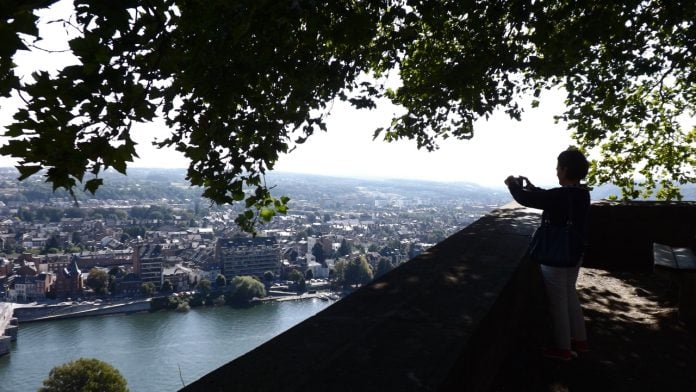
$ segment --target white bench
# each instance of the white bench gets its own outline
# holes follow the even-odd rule
[[[656,271],[662,271],[667,273],[672,281],[677,283],[679,290],[679,298],[678,302],[679,318],[689,324],[696,325],[696,256],[690,248],[673,247],[665,244],[653,243],[654,266]]]

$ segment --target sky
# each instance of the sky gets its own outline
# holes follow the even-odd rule
[[[448,139],[440,142],[440,149],[431,152],[417,149],[416,141],[408,140],[388,143],[379,139],[371,140],[375,128],[388,125],[395,108],[387,103],[376,110],[370,111],[351,109],[347,104],[336,104],[327,124],[328,132],[313,135],[307,143],[298,147],[292,154],[282,157],[276,166],[276,170],[348,176],[391,178],[407,178],[440,181],[464,181],[490,186],[502,186],[503,180],[509,175],[525,175],[536,184],[552,185],[556,182],[555,171],[557,154],[573,143],[568,131],[562,124],[554,124],[553,115],[562,113],[563,100],[560,94],[547,94],[538,108],[528,110],[521,121],[512,120],[504,113],[497,113],[488,119],[476,122],[474,126],[474,137],[469,140]]]
[[[432,152],[418,150],[415,141],[404,140],[390,143],[371,139],[375,128],[387,126],[397,108],[385,101],[373,110],[358,110],[341,101],[335,102],[327,123],[327,132],[317,132],[304,144],[298,146],[292,153],[281,156],[275,167],[276,171],[359,178],[412,179],[452,182],[471,182],[486,186],[501,186],[508,175],[524,175],[537,185],[552,185],[556,184],[555,169],[557,154],[573,143],[566,125],[554,123],[553,116],[563,112],[563,95],[558,92],[547,92],[541,96],[539,107],[533,109],[528,106],[521,121],[512,120],[503,113],[496,113],[487,120],[475,122],[473,139],[467,140],[448,139],[440,142],[440,149]],[[181,154],[173,150],[159,150],[151,145],[152,140],[165,138],[169,131],[161,120],[146,124],[140,124],[133,129],[133,138],[138,144],[136,150],[140,158],[129,165],[133,167],[187,167],[188,162]],[[73,61],[61,54],[34,53],[30,55],[23,53],[14,59],[26,71],[44,65],[61,66]],[[59,24],[42,25],[42,34],[48,38],[38,43],[41,47],[65,48],[65,33]],[[0,127],[10,121],[14,103],[7,100],[0,100]],[[63,2],[42,16],[43,21],[54,19],[66,10]],[[7,157],[0,157],[0,166],[12,166],[15,162]]]
[[[399,108],[384,102],[375,110],[357,110],[342,102],[336,102],[327,120],[327,132],[318,132],[289,154],[282,155],[275,166],[274,171],[345,177],[379,179],[414,179],[447,182],[471,182],[486,186],[501,187],[507,175],[524,175],[537,185],[552,185],[556,183],[556,156],[574,142],[564,124],[555,124],[553,116],[563,111],[563,96],[558,93],[548,93],[541,96],[541,103],[538,108],[528,108],[521,121],[513,120],[503,113],[496,113],[487,120],[481,120],[476,123],[474,137],[469,140],[446,140],[439,143],[441,149],[431,152],[417,149],[416,141],[404,140],[389,143],[372,137],[375,128],[389,124],[392,114]],[[131,167],[187,167],[188,161],[179,153],[173,150],[159,150],[151,146],[151,140],[165,138],[169,131],[164,124],[142,124],[133,130],[140,158],[132,163]]]

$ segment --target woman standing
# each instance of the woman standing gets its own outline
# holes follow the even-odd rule
[[[554,347],[543,349],[543,355],[549,358],[567,361],[576,356],[576,352],[588,352],[587,338],[584,319],[575,287],[582,259],[582,252],[586,231],[590,199],[589,190],[579,183],[588,173],[589,165],[585,156],[576,148],[569,148],[558,156],[556,171],[560,187],[545,190],[534,186],[526,177],[509,176],[505,181],[513,198],[521,205],[542,210],[542,224],[561,226],[570,225],[572,232],[577,234],[569,237],[570,259],[563,262],[541,261],[541,271],[549,301],[554,330]]]

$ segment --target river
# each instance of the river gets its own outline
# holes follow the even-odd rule
[[[53,367],[81,357],[101,359],[116,367],[126,379],[131,392],[150,391],[175,391],[235,358],[240,356],[323,309],[333,302],[314,299],[309,300],[263,303],[243,310],[227,307],[195,308],[185,313],[170,311],[84,318],[20,324],[18,338],[12,345],[10,354],[0,357],[0,391],[16,392],[37,391]]]

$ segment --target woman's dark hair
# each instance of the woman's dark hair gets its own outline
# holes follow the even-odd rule
[[[572,147],[560,153],[558,157],[558,167],[566,167],[566,177],[571,180],[581,180],[587,176],[589,168],[589,164],[583,153],[576,148]]]

